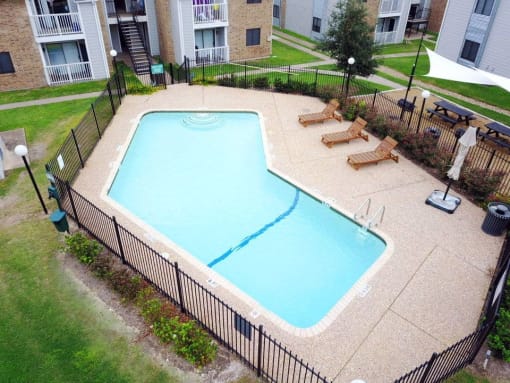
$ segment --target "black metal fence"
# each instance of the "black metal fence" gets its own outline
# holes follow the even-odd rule
[[[430,119],[420,100],[416,104],[416,97],[407,100],[407,108],[401,104],[403,100],[389,93],[379,91],[365,81],[358,78],[350,78],[344,73],[290,65],[278,66],[253,62],[210,62],[186,58],[181,66],[169,65],[165,73],[167,83],[211,83],[223,86],[277,91],[287,93],[294,93],[319,97],[325,100],[336,98],[347,101],[347,105],[357,101],[371,107],[379,114],[396,121],[412,132],[436,132],[439,146],[454,156],[458,140],[466,126],[453,129],[450,124],[436,118]],[[497,191],[503,194],[510,194],[510,143],[486,135],[468,153],[464,169],[482,169],[505,173]],[[144,83],[149,84],[151,80],[140,78]]]
[[[122,97],[126,95],[126,87],[123,74],[120,72],[113,75],[108,82],[106,88],[98,98],[91,104],[90,108],[75,128],[73,128],[58,151],[56,155],[46,166],[47,170],[53,174],[61,178],[72,182],[75,178],[80,168],[83,168],[86,161],[112,119],[122,101]]]
[[[71,187],[69,183],[56,177],[55,181],[60,198],[60,206],[75,221],[77,225],[99,241],[125,264],[140,274],[186,314],[206,328],[220,343],[240,358],[260,376],[271,382],[316,382],[329,383],[327,379],[279,342],[264,331],[262,325],[256,326],[182,270],[176,262],[170,262],[116,221],[115,217],[109,216]]]
[[[497,319],[498,314],[505,288],[510,272],[510,242],[507,238],[503,244],[498,262],[487,296],[485,305],[480,318],[481,324],[477,330],[463,339],[438,354],[433,353],[429,361],[424,363],[395,381],[395,383],[401,383],[416,382],[425,383],[440,382],[450,377],[469,364],[472,363],[487,337]]]
[[[54,176],[60,199],[60,207],[77,223],[78,227],[86,231],[100,242],[127,265],[139,273],[150,282],[163,294],[183,311],[202,325],[223,345],[235,354],[262,377],[270,382],[329,382],[326,378],[294,353],[264,331],[263,326],[256,326],[178,267],[178,263],[169,261],[92,203],[70,186],[116,112],[126,91],[123,75],[112,77],[103,93],[91,106],[90,110],[66,139],[54,158],[47,164],[47,168]],[[484,341],[497,316],[503,289],[509,274],[510,262],[510,245],[506,241],[501,252],[497,269],[489,291],[483,315],[485,319],[478,330],[440,353],[434,353],[430,360],[395,381],[400,382],[440,382],[472,362]],[[422,129],[420,123],[423,117],[415,111],[403,111],[398,105],[398,101],[383,93],[367,91],[363,83],[353,81],[351,89],[345,89],[355,100],[375,107],[379,112],[384,111],[385,115],[408,123],[408,129]],[[451,148],[453,154],[458,138],[439,122],[435,124],[442,132],[438,143]],[[488,156],[493,162],[496,155],[489,151]]]

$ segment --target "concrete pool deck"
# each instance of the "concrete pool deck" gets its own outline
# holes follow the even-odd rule
[[[77,190],[158,251],[165,253],[204,286],[211,275],[186,256],[180,254],[156,233],[145,226],[140,226],[102,197],[140,116],[148,110],[171,110],[226,109],[259,111],[263,116],[268,159],[278,174],[284,174],[336,208],[352,215],[367,198],[372,199],[371,215],[381,206],[385,206],[384,220],[376,231],[391,239],[393,251],[368,280],[353,293],[353,297],[325,328],[310,334],[291,331],[263,313],[256,318],[250,316],[254,304],[240,299],[221,283],[212,291],[257,325],[262,323],[266,331],[327,377],[337,382],[347,382],[359,378],[371,383],[392,381],[430,358],[432,353],[441,351],[475,330],[486,293],[504,238],[486,235],[480,228],[486,213],[464,198],[454,214],[450,215],[425,204],[426,199],[434,189],[444,190],[445,186],[426,172],[401,156],[398,164],[388,161],[355,170],[346,163],[346,155],[373,149],[380,140],[370,135],[370,141],[357,140],[328,149],[320,140],[322,134],[347,128],[351,122],[330,121],[305,128],[298,123],[297,115],[324,109],[324,104],[317,98],[259,91],[210,86],[190,86],[186,85],[173,85],[151,96],[125,96],[116,115],[73,186]]]

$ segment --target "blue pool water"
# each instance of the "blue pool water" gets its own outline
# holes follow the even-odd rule
[[[146,114],[141,120],[109,191],[110,197],[248,294],[263,306],[294,326],[307,329],[319,322],[385,250],[385,243],[374,234],[361,235],[358,225],[266,170],[259,118],[256,113],[232,112],[191,113],[187,112],[157,112]]]

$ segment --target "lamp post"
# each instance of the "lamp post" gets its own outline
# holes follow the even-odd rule
[[[346,99],[349,95],[349,85],[352,72],[352,66],[355,62],[355,60],[353,57],[349,57],[347,61],[348,65],[348,72],[346,88]]]
[[[15,154],[21,157],[22,158],[33,185],[45,214],[49,214],[43,200],[32,173],[30,167],[26,158],[26,156],[28,152],[27,147],[24,145],[17,145],[14,150]]]
[[[113,50],[110,50],[110,56],[112,57],[114,73],[117,74],[118,71],[117,66],[116,57],[118,53],[117,52],[115,49],[111,49]]]
[[[119,100],[119,103],[121,103],[121,96],[122,94],[120,85],[120,81],[117,63],[116,58],[118,53],[117,52],[115,49],[111,49],[113,50],[110,50],[110,55],[112,58],[114,71],[114,75],[116,79],[117,91],[118,96]]]
[[[422,34],[419,45],[417,53],[413,65],[409,79],[404,99],[405,101],[402,106],[402,112],[401,110],[400,120],[403,120],[402,119],[407,101],[408,94],[411,87],[414,76],[422,45],[424,37],[426,33],[427,27],[429,25],[426,25],[422,32]]]
[[[427,99],[430,97],[430,93],[428,90],[424,90],[421,95],[422,95],[423,101],[422,99],[422,104],[418,122],[416,133],[418,133],[421,125],[421,122],[425,104]]]

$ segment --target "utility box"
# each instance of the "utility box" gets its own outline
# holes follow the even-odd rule
[[[491,235],[498,236],[504,233],[507,228],[510,221],[510,207],[506,204],[499,202],[492,202],[494,203],[489,203],[486,216],[481,227],[484,232]]]
[[[50,219],[52,223],[53,223],[56,229],[60,232],[68,232],[69,234],[69,227],[65,212],[59,209],[50,214]]]

